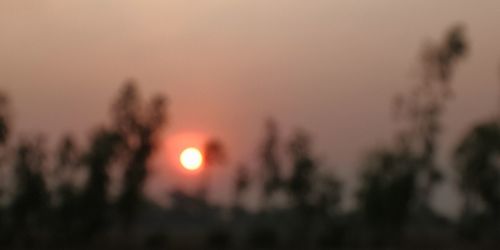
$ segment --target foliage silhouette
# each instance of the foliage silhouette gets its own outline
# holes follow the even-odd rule
[[[162,96],[158,96],[152,99],[151,103],[145,107],[142,103],[140,95],[134,81],[127,82],[113,106],[114,122],[116,129],[121,139],[123,151],[119,156],[126,159],[126,167],[124,175],[124,183],[122,192],[118,202],[118,206],[124,222],[128,225],[133,222],[140,206],[143,202],[143,188],[147,175],[147,165],[150,155],[155,151],[158,146],[158,136],[160,131],[166,123],[166,99]]]
[[[52,195],[52,199],[55,204],[55,208],[54,209],[59,219],[56,218],[54,222],[54,229],[60,231],[60,237],[62,241],[68,241],[75,240],[79,216],[80,197],[79,192],[81,188],[74,184],[81,169],[82,161],[79,149],[76,144],[75,140],[71,136],[67,135],[61,141],[56,153],[56,161],[54,169],[52,173],[53,177],[52,179],[56,181],[56,188]]]
[[[422,68],[421,81],[407,95],[399,95],[396,99],[396,118],[401,119],[405,122],[404,127],[398,132],[395,147],[374,150],[365,164],[361,179],[361,187],[358,194],[359,208],[377,244],[396,244],[404,238],[405,227],[412,218],[422,221],[432,220],[436,218],[429,201],[434,187],[442,178],[436,162],[438,140],[442,126],[442,115],[447,103],[451,97],[451,92],[450,80],[457,63],[465,54],[467,47],[463,26],[457,25],[450,29],[441,44],[427,46],[422,53],[421,64]]]
[[[46,168],[46,153],[44,147],[42,138],[38,138],[34,140],[22,140],[16,148],[16,154],[14,166],[17,183],[16,193],[11,205],[12,217],[14,222],[12,225],[14,232],[22,234],[16,237],[24,236],[33,239],[38,236],[44,225],[44,220],[49,204],[48,194],[44,177],[44,168]],[[28,247],[29,242],[19,239],[18,243]]]
[[[495,225],[500,217],[500,171],[498,159],[500,155],[500,127],[497,121],[491,121],[479,124],[472,128],[465,136],[456,149],[455,154],[456,168],[459,178],[459,187],[462,192],[465,203],[462,218],[463,227],[464,232],[469,231],[468,234],[475,234],[475,231],[481,231]],[[483,220],[481,224],[474,223],[474,220]]]
[[[222,143],[219,139],[215,138],[211,138],[203,145],[204,162],[203,164],[201,180],[198,192],[198,197],[208,203],[207,196],[209,190],[210,186],[209,186],[213,170],[213,168],[218,166],[224,163],[226,159],[226,152],[224,147]]]
[[[310,154],[310,139],[304,132],[298,131],[290,141],[288,147],[292,163],[292,174],[288,184],[288,187],[294,206],[301,210],[307,210],[310,205],[312,186],[312,178],[317,166],[316,165]]]
[[[449,30],[441,44],[427,46],[422,53],[422,65],[421,82],[406,95],[401,95],[396,98],[397,118],[404,119],[407,123],[407,128],[402,130],[398,136],[402,147],[408,147],[415,156],[415,169],[417,177],[416,183],[418,190],[415,207],[417,213],[426,212],[430,211],[429,201],[428,200],[435,184],[442,178],[435,160],[438,146],[438,138],[442,129],[442,115],[452,92],[450,82],[452,74],[458,61],[464,57],[468,47],[464,32],[464,28],[460,25],[456,25]]]
[[[91,237],[100,232],[104,226],[108,223],[107,218],[109,211],[109,181],[108,170],[111,164],[116,158],[117,152],[122,139],[118,133],[105,129],[99,129],[93,136],[91,140],[91,146],[88,152],[84,156],[84,161],[88,168],[88,180],[82,195],[81,211],[83,214],[83,236]]]
[[[208,140],[204,146],[204,150],[203,150],[205,155],[204,159],[206,167],[213,167],[217,164],[221,164],[222,163],[226,160],[226,153],[224,147],[222,143],[219,139],[213,138]]]
[[[10,132],[9,115],[9,111],[8,100],[7,95],[0,91],[0,145],[5,144],[8,138],[9,132]]]
[[[399,152],[386,149],[380,149],[371,153],[366,162],[364,167],[365,171],[362,176],[362,186],[358,193],[359,205],[364,220],[373,233],[374,240],[374,244],[387,244],[394,240],[399,240],[403,233],[403,227],[408,220],[410,214],[409,210],[415,197],[415,184],[416,178],[413,165],[414,160],[412,155],[405,151]]]
[[[262,174],[263,186],[263,204],[264,208],[268,209],[270,205],[271,199],[274,193],[278,191],[283,185],[283,181],[281,175],[281,163],[280,165],[278,150],[279,152],[279,134],[278,127],[275,121],[270,118],[266,123],[266,133],[264,141],[260,150],[261,170]]]
[[[244,192],[248,189],[250,182],[249,174],[246,166],[244,165],[240,165],[237,169],[237,175],[235,179],[235,186],[234,188],[235,192],[234,207],[237,211],[238,210],[242,209],[242,196]]]
[[[8,99],[6,94],[0,91],[0,170],[3,170],[7,162],[8,153],[7,144],[10,132],[9,107]],[[6,238],[1,236],[7,234],[6,230],[7,218],[7,209],[0,205],[0,241],[8,240]],[[4,201],[6,198],[7,188],[5,184],[7,180],[4,173],[0,172],[0,201]]]

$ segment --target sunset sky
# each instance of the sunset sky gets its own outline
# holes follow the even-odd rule
[[[20,134],[44,133],[56,138],[66,132],[76,133],[82,140],[95,126],[107,122],[110,102],[126,79],[135,78],[145,94],[162,93],[169,96],[171,121],[167,138],[198,134],[198,138],[219,137],[229,150],[229,165],[255,158],[257,148],[263,136],[264,120],[273,116],[283,129],[283,136],[287,137],[294,128],[303,128],[313,135],[315,152],[322,161],[340,176],[349,179],[354,177],[362,155],[371,147],[390,142],[394,127],[390,107],[394,95],[410,88],[416,81],[415,71],[420,50],[427,41],[438,41],[449,27],[457,23],[465,24],[471,48],[467,59],[459,66],[454,82],[456,97],[445,114],[444,157],[470,124],[489,117],[499,110],[500,76],[500,1],[490,0],[479,1],[461,0],[422,1],[380,0],[350,1],[322,0],[314,1],[292,0],[161,1],[157,0],[0,0],[0,88],[8,93],[12,102],[16,132]],[[453,199],[446,201],[443,207],[452,207]]]

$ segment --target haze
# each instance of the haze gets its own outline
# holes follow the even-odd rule
[[[500,36],[498,30],[500,2],[496,1],[370,1],[179,1],[91,0],[69,1],[1,0],[0,5],[0,88],[9,93],[15,113],[14,122],[18,133],[43,132],[55,137],[68,132],[85,135],[96,125],[106,121],[110,101],[127,78],[136,78],[145,94],[164,93],[170,98],[171,121],[168,133],[172,135],[193,132],[221,138],[229,150],[231,162],[236,162],[254,158],[258,144],[263,135],[263,122],[268,117],[275,117],[287,136],[292,128],[302,127],[313,135],[315,150],[323,161],[341,176],[351,179],[356,173],[356,166],[364,152],[373,145],[389,142],[394,129],[390,107],[394,95],[409,88],[414,82],[419,50],[426,41],[437,40],[452,24],[462,23],[466,26],[471,48],[467,59],[459,66],[454,82],[456,97],[446,114],[443,155],[449,154],[449,148],[472,122],[489,117],[497,112]]]

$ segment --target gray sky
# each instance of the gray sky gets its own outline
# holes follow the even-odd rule
[[[126,78],[136,78],[145,94],[162,93],[168,95],[172,103],[170,110],[172,119],[168,137],[181,139],[187,134],[200,134],[199,139],[217,135],[225,142],[233,162],[252,158],[263,135],[263,120],[272,115],[282,126],[286,137],[294,127],[302,127],[313,135],[317,154],[333,171],[346,178],[354,176],[361,155],[372,146],[389,142],[394,128],[390,111],[391,97],[415,84],[414,71],[417,65],[418,53],[425,41],[438,40],[451,25],[460,22],[466,25],[471,47],[467,60],[459,66],[454,82],[456,97],[446,113],[443,155],[449,154],[449,146],[474,122],[491,116],[496,111],[500,54],[500,1],[490,0],[390,1],[386,0],[346,1],[325,0],[311,1],[292,0],[282,1],[258,0],[195,1],[121,0],[1,0],[0,7],[0,88],[8,92],[13,102],[16,130],[20,133],[44,132],[56,137],[68,131],[85,136],[93,126],[107,121],[109,102]],[[454,207],[454,199],[444,199],[443,207]],[[449,190],[440,193],[448,197]]]

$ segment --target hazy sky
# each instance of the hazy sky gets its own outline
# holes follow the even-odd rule
[[[282,125],[286,137],[293,128],[301,127],[313,134],[317,155],[342,177],[354,176],[361,154],[374,145],[389,142],[394,128],[390,111],[391,97],[415,84],[414,71],[417,65],[418,53],[425,41],[438,40],[451,25],[460,22],[466,25],[471,48],[468,58],[458,69],[454,83],[457,98],[452,102],[446,115],[445,154],[449,153],[449,147],[472,123],[492,115],[497,108],[500,54],[500,1],[490,0],[391,1],[383,0],[350,1],[320,0],[315,1],[231,0],[224,1],[96,0],[0,0],[0,88],[8,92],[12,100],[17,133],[44,132],[56,137],[67,131],[85,136],[93,126],[106,121],[110,102],[125,79],[132,77],[138,81],[142,90],[148,95],[158,92],[168,95],[172,104],[169,134],[173,137],[185,134],[197,134],[220,137],[228,148],[232,162],[252,158],[263,135],[263,120],[271,115]]]

